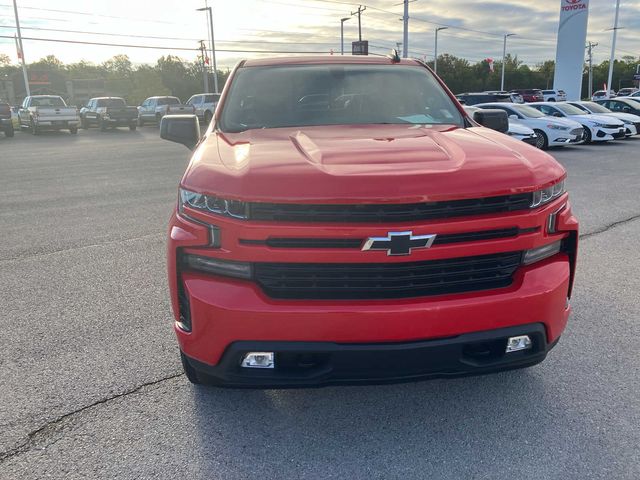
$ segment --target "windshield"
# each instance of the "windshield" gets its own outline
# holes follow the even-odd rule
[[[164,98],[159,98],[156,104],[160,106],[165,105],[172,105],[179,104],[180,102],[178,98],[174,97],[162,97]]]
[[[58,97],[41,97],[37,98],[32,98],[30,106],[41,107],[64,107],[66,106],[62,98]]]
[[[567,115],[583,115],[586,113],[585,112],[574,106],[569,104],[561,103],[559,103],[555,105],[555,107],[562,112]]]
[[[612,113],[610,112],[612,111],[605,107],[594,102],[584,102],[583,104],[587,109],[593,113]]]
[[[546,116],[543,113],[532,107],[524,105],[519,105],[515,104],[510,106],[511,108],[520,114],[525,117],[532,118],[538,118]]]
[[[125,101],[121,98],[111,98],[107,99],[99,99],[97,102],[97,106],[100,107],[119,107],[124,106],[126,105]]]
[[[250,129],[321,125],[379,124],[447,124],[463,126],[463,116],[432,75],[422,67],[392,65],[340,65],[332,64],[276,67],[251,67],[238,70],[221,113],[219,128],[225,132],[238,132]]]

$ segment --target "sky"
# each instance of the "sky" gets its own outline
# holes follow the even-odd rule
[[[158,47],[109,46],[24,40],[25,59],[30,63],[52,53],[66,64],[82,60],[100,63],[117,54],[127,54],[134,63],[154,63],[159,56],[173,54],[193,62],[197,57],[198,40],[208,40],[208,23],[206,12],[195,11],[207,2],[214,10],[214,28],[217,64],[220,69],[231,68],[239,59],[263,56],[283,55],[288,52],[340,53],[340,18],[352,17],[344,23],[345,50],[349,52],[351,41],[358,40],[357,17],[350,15],[359,5],[348,0],[86,0],[17,0],[23,37]],[[488,58],[501,59],[504,33],[516,33],[508,41],[507,51],[530,66],[555,57],[555,43],[561,0],[491,0],[483,1],[455,0],[415,0],[410,3],[409,40],[409,56],[432,59],[434,51],[434,29],[439,25],[448,25],[449,29],[439,32],[438,43],[439,54],[447,53],[475,62]],[[386,53],[402,40],[402,0],[362,0],[367,7],[362,14],[362,37],[369,41],[371,52]],[[591,0],[587,40],[599,43],[593,51],[595,63],[609,58],[614,17],[615,0]],[[640,56],[640,0],[621,0],[616,58],[626,55]],[[14,36],[15,28],[12,0],[0,0],[0,35]],[[13,38],[0,38],[0,53],[8,54],[14,62],[18,62]]]

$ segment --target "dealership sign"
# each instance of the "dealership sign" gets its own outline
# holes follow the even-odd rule
[[[584,47],[586,40],[589,4],[589,0],[560,0],[560,13],[558,31],[554,83],[554,89],[563,89],[567,94],[567,100],[580,100],[581,95],[584,55]]]

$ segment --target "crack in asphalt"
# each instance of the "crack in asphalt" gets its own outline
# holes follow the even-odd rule
[[[614,228],[634,221],[640,219],[640,213],[630,217],[622,220],[616,221],[603,227],[603,228],[585,234],[579,235],[579,239],[582,240],[604,233]]]
[[[79,250],[106,246],[114,244],[124,243],[149,238],[157,236],[166,235],[162,232],[156,232],[158,233],[147,234],[129,238],[110,240],[100,243],[85,245],[79,245],[71,247],[58,249],[40,253],[29,253],[3,259],[0,259],[0,264],[7,263],[41,257]]]
[[[81,413],[98,406],[105,404],[114,400],[138,393],[147,387],[154,386],[179,377],[185,374],[182,371],[153,381],[144,383],[130,390],[108,397],[99,400],[93,403],[67,413],[53,420],[48,422],[35,430],[31,431],[23,442],[15,447],[4,452],[0,452],[0,464],[16,456],[31,450],[42,438],[54,433],[59,426],[66,420]],[[640,219],[640,214],[628,218],[611,223],[598,230],[580,235],[579,238],[583,240],[604,233],[614,228],[634,221]],[[148,237],[158,235],[152,234],[130,239],[119,240],[102,244],[77,247],[48,253],[43,255],[81,248],[87,248]],[[46,448],[53,443],[49,443],[43,448]]]
[[[24,441],[18,445],[6,451],[0,453],[0,464],[4,463],[8,460],[14,457],[30,450],[45,438],[55,432],[57,428],[66,420],[70,418],[93,408],[107,403],[139,392],[147,387],[151,387],[184,375],[183,371],[153,381],[144,383],[130,390],[108,397],[101,399],[65,414],[55,419],[48,422],[29,433]],[[46,448],[59,440],[54,440],[42,448]]]

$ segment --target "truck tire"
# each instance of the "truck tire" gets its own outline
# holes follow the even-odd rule
[[[14,135],[14,128],[12,124],[7,127],[7,128],[4,132],[7,138],[8,137],[13,137]]]
[[[40,132],[37,126],[33,120],[33,118],[30,123],[30,127],[32,135],[38,135]]]
[[[101,118],[103,117],[98,117],[98,123],[100,131],[104,132],[105,131],[107,130],[107,123]]]
[[[77,134],[78,132],[78,127],[71,127],[69,130],[69,132],[73,135]]]
[[[135,131],[137,127],[138,126],[134,123],[131,123],[129,126],[129,130],[131,131]]]

